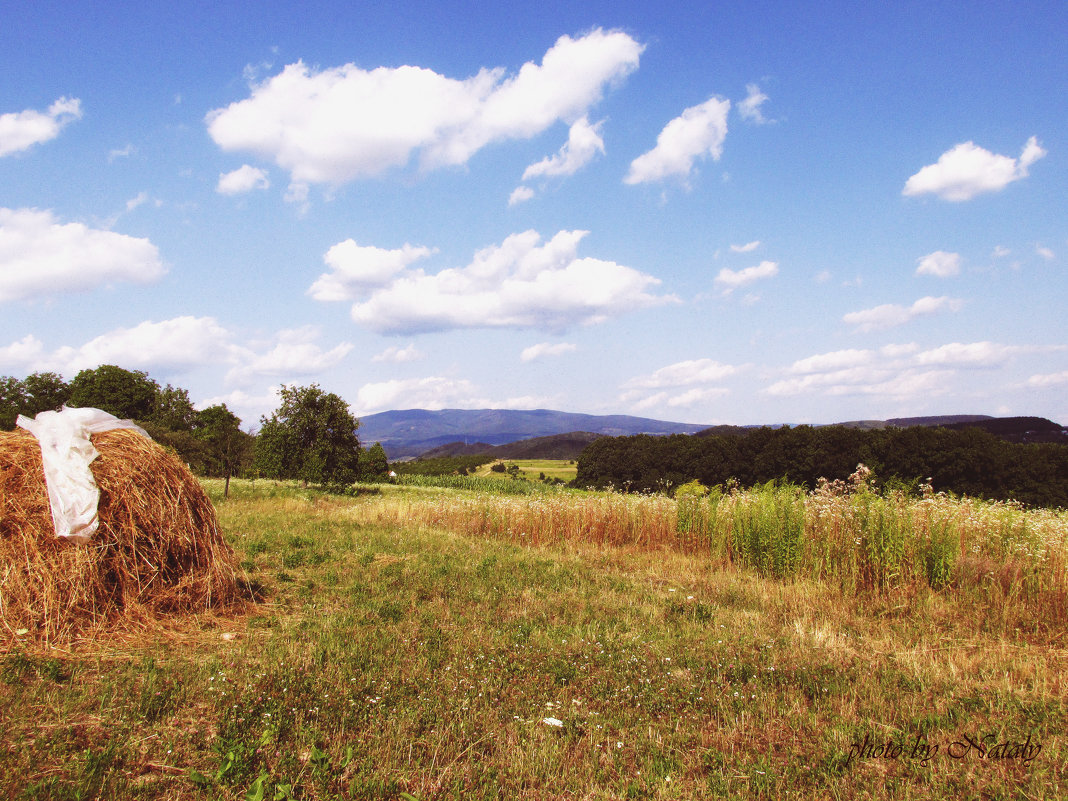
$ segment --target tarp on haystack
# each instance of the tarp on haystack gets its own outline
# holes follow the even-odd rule
[[[111,627],[144,624],[162,616],[229,606],[241,599],[234,552],[222,537],[213,505],[185,464],[139,431],[125,426],[87,433],[91,451],[73,435],[57,434],[49,446],[24,429],[0,433],[0,636],[0,648],[25,638],[55,641]],[[59,508],[68,510],[56,517],[42,450],[81,452],[79,460],[97,454],[86,463],[99,498],[92,512],[87,502],[60,501]],[[70,423],[82,417],[102,421],[90,410],[77,410]],[[69,524],[69,536],[56,536]],[[86,487],[84,474],[75,484]]]

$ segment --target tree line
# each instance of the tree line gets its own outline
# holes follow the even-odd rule
[[[575,486],[608,487],[632,491],[664,491],[696,479],[708,487],[735,481],[747,487],[779,479],[813,489],[820,478],[846,480],[860,462],[871,468],[881,483],[909,488],[929,480],[935,490],[995,500],[1015,500],[1033,506],[1068,507],[1068,444],[1016,444],[974,427],[961,430],[922,426],[865,430],[839,426],[766,427],[727,434],[654,436],[642,435],[599,439],[589,445],[580,456]]]
[[[279,409],[261,419],[258,433],[241,429],[242,420],[221,403],[197,410],[185,389],[168,384],[162,386],[143,371],[127,370],[111,364],[80,371],[69,383],[54,372],[35,372],[22,379],[0,375],[0,429],[13,430],[19,413],[28,417],[63,407],[95,407],[123,419],[132,419],[158,442],[174,451],[198,474],[227,479],[238,476],[296,479],[320,485],[347,485],[359,480],[374,480],[386,476],[389,468],[383,448],[377,443],[365,452],[357,438],[359,423],[339,396],[322,390],[318,385],[281,387]]]

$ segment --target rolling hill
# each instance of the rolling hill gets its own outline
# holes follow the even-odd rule
[[[625,415],[591,415],[548,410],[459,409],[433,410],[414,409],[379,413],[361,418],[359,437],[366,446],[380,441],[389,459],[396,461],[424,456],[452,456],[493,451],[496,458],[576,458],[575,453],[598,436],[693,434],[704,436],[743,433],[761,426],[713,426],[672,422]],[[918,426],[977,427],[1013,442],[1068,442],[1068,429],[1045,418],[1033,417],[996,418],[984,415],[946,415],[878,420],[859,420],[833,424],[864,429]],[[511,444],[515,447],[499,448]]]
[[[612,436],[623,436],[643,433],[661,435],[678,433],[691,434],[706,429],[707,425],[670,422],[625,415],[594,415],[545,410],[510,410],[494,409],[472,410],[447,409],[434,411],[416,409],[384,412],[360,418],[360,440],[367,445],[379,441],[391,460],[416,457],[432,449],[454,442],[494,446],[540,437],[579,432]]]

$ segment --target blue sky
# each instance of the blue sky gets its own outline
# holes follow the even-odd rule
[[[224,401],[250,425],[274,408],[280,384],[315,382],[347,399],[356,415],[406,408],[548,408],[587,413],[625,413],[695,423],[829,422],[933,414],[1040,415],[1068,423],[1068,337],[1064,320],[1068,247],[1068,7],[1063,2],[911,3],[225,3],[17,3],[0,8],[0,375],[53,370],[70,379],[81,369],[111,362],[187,388],[198,406]]]

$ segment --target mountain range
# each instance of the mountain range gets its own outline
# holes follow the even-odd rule
[[[590,415],[549,410],[459,409],[432,410],[413,409],[382,412],[361,418],[360,439],[366,446],[379,441],[391,461],[427,456],[449,456],[484,452],[499,446],[514,444],[496,454],[504,458],[574,458],[584,445],[599,436],[693,434],[712,435],[744,432],[762,426],[734,426],[681,423],[624,415]],[[1068,442],[1068,428],[1041,417],[1017,417],[997,418],[986,415],[946,415],[878,420],[859,420],[836,423],[848,427],[870,429],[914,426],[977,427],[1014,442]]]

